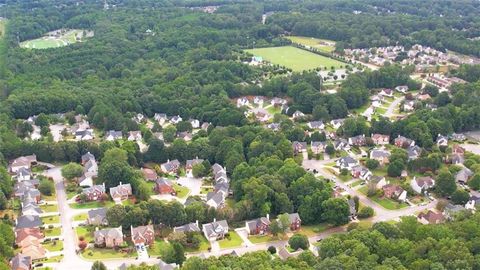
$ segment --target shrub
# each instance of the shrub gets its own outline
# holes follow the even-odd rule
[[[358,217],[361,218],[368,218],[373,216],[374,214],[374,209],[370,207],[363,207],[358,213]]]
[[[268,248],[268,252],[272,254],[275,254],[276,252],[276,248],[273,246],[269,246]]]
[[[290,238],[288,242],[290,246],[293,250],[296,250],[300,248],[304,250],[308,249],[309,245],[308,237],[302,234],[295,234]]]

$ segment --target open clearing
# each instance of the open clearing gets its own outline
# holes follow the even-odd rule
[[[276,64],[290,68],[294,71],[301,71],[314,69],[319,67],[324,68],[326,67],[329,68],[333,67],[338,68],[346,64],[337,60],[312,53],[305,50],[300,49],[290,46],[285,46],[281,47],[274,47],[266,48],[250,49],[245,51],[256,56],[260,56],[267,61],[273,64]]]
[[[84,35],[84,30],[75,29],[69,30],[63,29],[58,30],[47,33],[45,36],[36,39],[25,41],[20,43],[20,47],[24,48],[33,49],[42,49],[55,48],[69,45],[80,41],[85,38]],[[88,32],[85,37],[93,36],[93,32]]]
[[[335,49],[335,42],[330,40],[319,39],[310,37],[296,36],[287,36],[286,38],[290,40],[294,43],[296,43],[313,48],[326,52],[333,52]]]

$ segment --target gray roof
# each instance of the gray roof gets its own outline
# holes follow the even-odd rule
[[[95,231],[94,234],[95,238],[100,237],[106,237],[119,238],[123,238],[123,235],[121,227],[117,228],[109,228]]]
[[[174,263],[168,264],[161,260],[160,260],[158,264],[159,270],[172,270],[178,268],[178,266]]]
[[[207,195],[207,201],[213,200],[217,205],[219,205],[223,203],[225,199],[224,196],[225,195],[221,192],[209,192]]]
[[[31,228],[39,227],[42,225],[41,218],[40,220],[39,216],[27,215],[23,215],[19,217],[18,216],[16,223],[16,229]]]
[[[323,125],[324,127],[324,125],[323,121],[313,121],[309,122],[310,127],[315,129],[316,128],[321,128]]]
[[[189,160],[186,161],[186,166],[189,167],[193,167],[194,165],[202,163],[205,160],[196,158],[195,159]]]
[[[291,213],[290,215],[289,213],[289,218],[291,223],[295,221],[296,220],[301,220],[299,214],[297,213]]]
[[[386,150],[380,149],[373,149],[370,154],[370,157],[373,158],[386,158],[390,157],[390,152]]]
[[[312,147],[318,147],[322,146],[325,147],[327,146],[327,142],[317,141],[312,141],[311,144]]]
[[[111,131],[107,131],[107,134],[106,132],[105,137],[111,136],[115,139],[119,139],[123,137],[122,131],[118,131],[110,130]]]
[[[200,229],[197,223],[189,223],[184,225],[176,227],[174,229],[175,232],[200,232]]]
[[[19,168],[16,174],[18,175],[16,176],[22,176],[31,175],[31,170],[27,168],[23,167]]]
[[[93,209],[88,211],[88,217],[90,220],[97,221],[100,223],[103,223],[104,220],[106,220],[106,215],[107,211],[106,208],[99,208],[97,209]],[[96,220],[99,219],[101,220]]]
[[[228,224],[226,220],[223,220],[214,222],[211,223],[203,224],[203,229],[206,233],[209,236],[221,234],[226,233],[228,230]]]
[[[82,193],[87,194],[91,193],[92,192],[99,191],[103,193],[105,193],[105,186],[103,185],[94,185],[94,186],[86,188],[83,189]]]
[[[90,160],[94,160],[95,162],[95,156],[89,152],[85,153],[87,154],[82,155],[81,159],[83,164],[84,163],[85,163]]]
[[[22,206],[22,213],[26,212],[27,211],[32,210],[36,212],[38,214],[44,213],[43,212],[39,206],[37,204],[33,203],[29,203],[27,204]]]
[[[13,270],[22,269],[30,269],[31,263],[31,258],[20,253],[19,253],[14,257],[12,258],[11,262],[11,266]]]
[[[172,181],[166,178],[160,178],[156,180],[156,184],[161,185],[173,186],[173,185]]]
[[[249,228],[251,230],[252,230],[256,229],[257,225],[266,224],[264,225],[269,225],[271,223],[270,220],[265,217],[263,217],[253,220],[247,221],[246,224]]]
[[[223,171],[225,170],[222,166],[217,163],[215,163],[212,167],[213,173],[216,174],[221,171],[223,170]]]
[[[162,164],[165,168],[167,171],[171,171],[180,166],[180,162],[176,159]]]
[[[465,167],[456,174],[455,179],[456,181],[463,182],[467,182],[469,177],[473,175],[473,172],[469,169]]]
[[[346,156],[341,158],[340,157],[339,162],[344,165],[350,164],[354,164],[359,163],[355,159],[349,156]]]

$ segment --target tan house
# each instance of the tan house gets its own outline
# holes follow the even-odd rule
[[[94,231],[94,238],[95,246],[99,247],[103,247],[112,248],[117,247],[121,245],[123,245],[124,242],[122,228],[121,226],[117,228],[111,228],[99,230]]]
[[[145,226],[131,227],[131,236],[132,242],[136,245],[141,244],[145,244],[143,245],[148,246],[154,243],[155,238],[155,234],[153,225],[147,225]]]
[[[128,199],[128,197],[132,195],[132,188],[130,184],[123,184],[120,182],[118,186],[110,188],[110,195],[115,202],[120,202],[120,201]]]
[[[46,256],[47,251],[42,245],[38,244],[32,244],[22,249],[21,253],[25,256],[29,256],[31,259],[33,261],[45,258]]]

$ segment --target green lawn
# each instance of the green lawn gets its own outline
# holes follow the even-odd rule
[[[86,221],[88,217],[88,214],[84,213],[84,214],[77,215],[73,217],[73,220],[76,221]]]
[[[176,183],[174,184],[174,188],[177,193],[177,197],[180,198],[186,198],[190,191],[187,187],[181,186]]]
[[[270,106],[266,108],[266,111],[272,115],[279,114],[281,113],[281,108],[279,107],[277,107],[269,105]]]
[[[202,236],[201,239],[201,241],[198,248],[194,249],[189,247],[185,248],[186,253],[187,252],[192,252],[207,251],[210,246],[210,244],[206,238]]]
[[[164,254],[170,248],[170,244],[161,239],[156,239],[154,243],[151,247],[148,248],[148,252],[150,256],[160,256]]]
[[[335,50],[335,47],[331,45],[328,44],[332,43],[336,43],[335,42],[328,40],[324,40],[310,37],[296,36],[289,36],[285,38],[290,39],[293,43],[297,43],[303,45],[312,47],[325,52],[331,52]]]
[[[115,249],[99,248],[88,248],[81,253],[84,258],[87,259],[95,260],[108,259],[112,259],[119,258],[117,259],[127,258],[131,258],[137,256],[136,252],[129,253],[113,250]]]
[[[110,207],[114,205],[114,202],[112,201],[99,202],[97,201],[91,201],[93,202],[79,203],[74,203],[70,204],[70,207],[74,209],[84,209],[97,208],[106,207]]]
[[[372,200],[386,209],[391,210],[395,210],[403,208],[408,207],[408,204],[395,201],[391,199],[387,198],[380,197],[377,195],[368,198]],[[357,189],[361,192],[366,195],[368,191],[368,187],[364,185],[364,187]]]
[[[46,237],[50,237],[59,236],[61,235],[61,229],[60,227],[56,227],[51,229],[47,228],[43,230],[45,231],[43,231]]]
[[[363,180],[359,180],[354,182],[350,185],[353,187],[355,187],[359,185],[363,182]]]
[[[57,38],[58,37],[41,37],[36,39],[24,41],[20,43],[20,47],[24,48],[33,49],[40,49],[55,48],[69,45],[70,44],[77,42],[76,38],[76,34],[84,30],[71,30],[73,31],[69,32],[62,36]]]
[[[48,225],[49,224],[55,224],[60,223],[60,216],[58,215],[54,215],[56,216],[50,216],[42,217],[41,219],[43,223],[44,224]]]
[[[43,247],[47,249],[48,251],[53,252],[59,251],[63,250],[63,242],[61,241],[53,240],[55,241],[46,242],[48,243],[43,243]]]
[[[78,238],[82,236],[83,236],[86,242],[93,243],[93,231],[96,229],[93,227],[83,226],[79,226],[75,228],[75,230]]]
[[[64,257],[63,254],[61,255],[52,257],[47,259],[41,260],[38,262],[47,263],[55,263],[60,262],[63,258]],[[34,268],[37,269],[39,268]]]
[[[255,243],[253,244],[261,243],[277,241],[282,240],[282,237],[278,236],[268,235],[255,235],[249,237],[250,242]]]
[[[290,68],[294,71],[301,71],[315,69],[319,67],[325,67],[329,68],[333,66],[333,67],[338,68],[346,64],[334,59],[312,53],[305,50],[300,49],[290,46],[284,46],[282,47],[278,47],[262,48],[246,50],[246,52],[250,53],[254,55],[263,57],[266,61],[283,66]]]
[[[200,195],[201,194],[208,194],[208,192],[212,192],[214,189],[211,187],[201,187]]]
[[[48,201],[55,201],[57,200],[56,195],[54,192],[53,194],[49,196],[45,195],[42,194],[41,196],[43,200]]]
[[[330,227],[328,224],[322,223],[321,224],[311,225],[302,225],[300,230],[299,233],[304,234],[308,236],[313,236],[318,234],[326,230]]]
[[[228,239],[226,238],[219,241],[220,248],[224,249],[227,248],[231,248],[241,246],[243,242],[239,235],[234,231],[230,231],[229,233],[230,235],[230,239]]]
[[[58,212],[58,205],[54,204],[49,204],[51,205],[43,204],[45,205],[40,205],[40,207],[43,211],[44,212]]]

